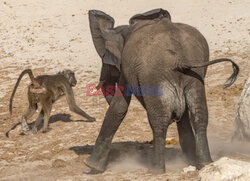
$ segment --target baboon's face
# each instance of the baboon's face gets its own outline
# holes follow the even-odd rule
[[[75,77],[75,73],[73,71],[69,70],[64,70],[63,73],[64,75],[68,80],[71,86],[71,87],[75,87],[77,83],[77,81]]]

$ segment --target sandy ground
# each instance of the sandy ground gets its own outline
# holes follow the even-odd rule
[[[49,0],[24,0],[20,1],[6,0],[0,0],[0,130],[0,180],[160,180],[197,180],[198,171],[185,174],[182,169],[187,166],[178,145],[166,146],[166,174],[152,175],[148,172],[152,149],[151,145],[144,142],[152,140],[152,135],[145,112],[138,102],[133,98],[127,115],[114,138],[110,159],[107,170],[103,174],[87,175],[88,168],[84,166],[83,161],[91,152],[108,106],[103,97],[92,97],[86,96],[86,84],[96,84],[98,81],[101,62],[94,48],[89,29],[87,11],[91,9],[99,9],[106,12],[115,18],[116,25],[127,24],[130,17],[137,13],[160,7],[170,11],[173,21],[187,23],[199,29],[207,39],[210,47],[211,59],[222,57],[232,58],[240,67],[240,73],[237,81],[233,86],[225,90],[221,86],[232,71],[231,65],[226,63],[209,67],[206,79],[207,97],[209,112],[209,122],[208,135],[213,159],[216,160],[222,156],[227,156],[240,159],[249,160],[250,145],[246,143],[231,144],[230,139],[233,131],[236,106],[250,67],[250,41],[249,36],[250,13],[249,15],[250,3],[246,0],[194,0],[190,1],[158,0],[153,1],[135,0]],[[54,73],[65,68],[69,68],[75,71],[79,83],[74,90],[77,102],[84,110],[98,119],[95,123],[84,123],[81,117],[69,111],[64,97],[54,105],[50,122],[50,131],[45,134],[39,133],[35,136],[31,134],[24,136],[19,135],[20,125],[10,132],[10,138],[5,138],[5,133],[13,126],[20,121],[21,115],[26,110],[27,102],[25,96],[29,80],[27,76],[21,83],[14,100],[13,116],[10,118],[8,111],[8,103],[10,95],[19,74],[25,68],[32,68],[35,74]],[[167,137],[173,137],[178,140],[175,123],[168,130]]]

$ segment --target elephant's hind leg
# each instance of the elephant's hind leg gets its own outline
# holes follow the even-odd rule
[[[196,152],[198,163],[199,168],[200,168],[209,163],[212,162],[209,149],[207,137],[208,114],[206,98],[204,85],[199,81],[195,82],[194,82],[186,92],[186,97],[187,103],[191,113],[192,118],[191,121],[195,134]]]
[[[152,171],[155,173],[164,173],[165,171],[165,146],[166,134],[169,123],[168,120],[171,118],[166,116],[162,117],[158,116],[153,116],[148,113],[149,122],[153,132],[153,155],[152,159],[153,169]]]
[[[187,105],[185,111],[183,114],[181,118],[177,123],[178,132],[179,136],[180,145],[185,156],[190,164],[196,166],[197,164],[197,160],[195,152],[195,140],[193,131],[190,123],[189,116],[189,111]]]
[[[149,122],[153,132],[153,161],[152,159],[154,169],[153,170],[160,173],[165,172],[165,151],[166,135],[168,126],[176,119],[181,117],[185,109],[185,104],[182,107],[182,103],[185,103],[184,96],[181,91],[177,93],[175,88],[167,82],[163,82],[165,83],[158,84],[163,86],[161,86],[161,90],[162,94],[158,96],[143,96],[148,116]]]

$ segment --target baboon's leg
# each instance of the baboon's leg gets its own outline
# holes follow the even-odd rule
[[[33,101],[29,101],[29,106],[27,110],[23,116],[22,115],[21,123],[22,133],[25,134],[29,131],[29,127],[27,121],[30,117],[32,117],[34,113],[35,113],[37,108],[37,104],[32,102]]]
[[[48,127],[49,119],[52,107],[52,101],[50,101],[52,100],[48,101],[45,103],[43,103],[44,118],[43,133],[44,133],[48,131]]]
[[[43,117],[44,117],[44,113],[43,109],[42,109],[39,114],[33,126],[32,130],[33,134],[36,134],[37,132],[37,130],[42,121]]]
[[[69,109],[73,112],[77,113],[77,114],[82,116],[82,117],[86,118],[90,121],[95,121],[96,119],[92,117],[85,112],[80,108],[77,105],[75,101],[73,91],[71,87],[65,87],[65,88],[64,92],[69,106]]]
[[[70,106],[70,110],[78,114],[79,115],[80,115],[85,118],[86,118],[90,121],[95,121],[96,119],[92,117],[85,112],[75,104],[71,105],[68,106]]]

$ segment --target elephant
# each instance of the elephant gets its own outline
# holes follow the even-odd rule
[[[240,68],[231,59],[223,58],[209,61],[209,48],[206,40],[202,34],[195,28],[189,25],[180,23],[172,23],[169,11],[162,9],[155,9],[144,13],[135,15],[129,20],[129,24],[116,27],[114,27],[115,20],[112,17],[101,11],[97,10],[88,10],[90,28],[94,45],[98,53],[102,60],[102,69],[98,88],[102,87],[105,93],[105,87],[117,85],[119,87],[123,87],[122,96],[118,96],[116,91],[112,94],[104,94],[109,104],[104,120],[93,150],[91,155],[83,162],[93,170],[99,172],[105,171],[113,137],[126,114],[131,100],[131,96],[134,95],[145,109],[153,135],[153,139],[152,172],[161,173],[165,172],[165,142],[168,125],[176,121],[181,148],[189,163],[200,168],[207,164],[212,162],[207,137],[208,113],[204,82],[206,71],[208,66],[216,63],[227,61],[232,63],[234,72],[224,85],[224,88],[231,86],[236,79]],[[157,87],[161,94],[156,94],[157,90],[153,90],[153,94],[138,94],[143,91],[141,86]],[[136,87],[135,91],[130,87]]]

